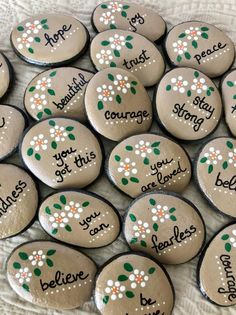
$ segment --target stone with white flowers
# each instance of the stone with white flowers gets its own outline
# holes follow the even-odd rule
[[[86,191],[65,190],[48,196],[41,204],[39,210],[39,221],[43,229],[51,236],[58,240],[69,244],[86,248],[96,248],[108,245],[116,240],[120,232],[120,218],[118,213],[114,207],[105,199],[95,194],[86,192]]]
[[[194,258],[200,252],[205,240],[205,225],[200,213],[194,204],[179,195],[170,192],[166,193],[162,192],[152,192],[143,195],[132,202],[127,210],[124,225],[124,235],[127,242],[131,249],[135,251],[142,251],[152,256],[161,263],[166,264],[182,264]]]
[[[162,126],[163,129],[176,138],[187,141],[191,141],[203,139],[215,131],[220,121],[222,113],[222,103],[220,94],[213,81],[201,72],[192,68],[182,67],[178,67],[166,73],[158,85],[154,99],[155,107],[156,107],[158,123]]]
[[[214,207],[226,215],[236,218],[235,208],[236,198],[236,140],[228,137],[218,137],[209,141],[200,149],[196,163],[196,174],[199,187],[203,194]]]
[[[26,62],[43,66],[58,66],[63,64],[67,64],[75,60],[85,52],[89,42],[89,33],[83,24],[78,20],[72,16],[60,14],[50,14],[46,13],[33,16],[21,22],[13,28],[10,39],[13,48],[16,54]]]
[[[75,120],[67,118],[52,118],[46,119],[35,124],[27,131],[23,138],[21,146],[21,155],[25,164],[32,173],[39,179],[47,185],[55,189],[64,188],[82,188],[90,184],[99,176],[101,169],[103,157],[101,147],[99,142],[95,136],[89,129],[79,122]],[[63,218],[63,222],[66,223],[67,218]]]
[[[85,108],[87,113],[88,119],[95,130],[105,137],[114,141],[118,141],[128,136],[142,132],[148,131],[151,126],[152,120],[152,106],[150,98],[142,83],[132,74],[125,70],[116,68],[107,68],[95,74],[88,84],[85,93]]]
[[[32,79],[26,88],[24,96],[24,105],[26,110],[31,117],[36,120],[42,120],[40,119],[56,116],[60,116],[78,119],[81,122],[86,121],[86,117],[84,105],[84,93],[87,85],[94,73],[75,67],[59,67],[61,68],[51,69],[40,73]]]
[[[89,302],[91,298],[96,270],[96,264],[89,258],[77,250],[73,249],[52,241],[39,240],[25,243],[16,248],[10,255],[8,259],[6,268],[7,272],[7,278],[12,289],[22,298],[26,301],[45,308],[65,310],[72,309],[82,306],[85,302]]]
[[[135,75],[142,83],[145,87],[152,86],[158,82],[163,74],[165,69],[165,64],[161,54],[155,45],[145,37],[139,34],[119,29],[113,29],[102,32],[95,36],[91,43],[90,50],[90,55],[92,62],[98,71],[110,67],[116,68],[115,67],[126,70]]]
[[[200,257],[197,272],[197,282],[200,290],[204,297],[214,304],[222,307],[227,307],[236,305],[236,285],[235,281],[236,265],[236,225],[235,222],[225,226],[213,236],[213,238],[206,246]]]
[[[152,133],[143,133],[126,138],[114,147],[107,160],[107,174],[109,179],[115,186],[126,194],[133,198],[135,198],[145,192],[148,192],[154,190],[161,190],[178,192],[182,192],[188,185],[192,175],[191,164],[189,157],[182,147],[175,142],[165,137]],[[141,220],[142,229],[146,229],[149,230],[149,227]]]
[[[202,72],[212,78],[218,77],[225,73],[233,64],[235,55],[235,49],[232,40],[222,31],[213,25],[205,22],[197,21],[186,21],[175,26],[168,32],[165,43],[165,49],[171,64],[180,67],[190,67]]]
[[[170,278],[165,269],[150,257],[129,252],[113,257],[108,263],[101,267],[96,279],[94,298],[97,307],[102,315],[109,315],[113,314],[120,315],[128,314],[133,315],[137,314],[141,315],[150,314],[160,314],[171,315],[174,305],[174,289]]]
[[[152,41],[158,41],[162,39],[165,34],[166,30],[166,24],[162,17],[156,12],[143,6],[134,3],[122,1],[106,1],[108,2],[103,2],[96,7],[92,15],[92,24],[96,32],[102,32],[111,29],[120,29],[129,31],[140,34]]]
[[[0,53],[0,98],[4,97],[5,93],[6,94],[10,87],[12,83],[13,73],[12,65],[11,65],[9,60],[7,58],[3,53]]]
[[[27,173],[24,169],[12,164],[7,164],[1,163],[0,166],[0,239],[3,239],[14,236],[27,229],[34,221],[38,206],[38,191],[35,183],[31,176]]]

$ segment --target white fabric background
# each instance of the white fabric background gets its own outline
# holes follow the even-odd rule
[[[79,19],[86,25],[92,37],[94,36],[90,21],[91,14],[98,1],[94,0],[39,0],[0,0],[0,48],[10,60],[13,65],[16,77],[12,91],[4,102],[23,108],[22,100],[25,88],[30,80],[43,69],[27,64],[19,59],[11,49],[9,38],[11,30],[15,25],[26,18],[39,13],[61,13],[70,14]],[[236,0],[136,0],[136,2],[144,5],[160,13],[168,24],[168,28],[178,23],[192,19],[201,20],[212,23],[224,31],[236,42]],[[81,310],[63,311],[46,310],[27,303],[16,295],[10,288],[6,279],[4,265],[7,257],[14,248],[25,241],[48,238],[39,226],[38,222],[35,222],[32,227],[22,234],[10,239],[0,241],[0,265],[1,269],[0,280],[0,314],[5,315],[14,314],[22,315],[35,314],[46,315],[71,314],[78,315],[99,314],[92,301],[87,303]],[[176,293],[176,302],[173,315],[231,315],[236,314],[236,307],[226,308],[219,308],[211,304],[202,297],[196,285],[196,266],[198,257],[189,263],[178,266],[166,266],[173,281]],[[229,220],[213,210],[200,194],[193,180],[183,195],[195,203],[204,217],[207,227],[207,239]],[[119,210],[122,215],[131,200],[111,186],[106,177],[104,176],[93,185],[89,189],[110,200]],[[100,265],[109,258],[128,249],[122,235],[116,242],[106,248],[94,250],[86,250],[86,253],[90,256]],[[93,70],[87,53],[86,55],[73,64]],[[220,126],[213,136],[227,135],[227,129],[223,120]],[[184,145],[192,159],[199,145]],[[20,164],[17,154],[7,161]],[[107,153],[114,144],[104,141]],[[52,191],[44,186],[41,190],[43,196]],[[155,121],[151,130],[160,131]],[[153,91],[149,90],[151,97]]]

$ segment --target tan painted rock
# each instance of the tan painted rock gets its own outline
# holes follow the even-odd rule
[[[224,78],[221,83],[221,88],[223,101],[225,116],[226,122],[228,127],[232,134],[232,135],[236,137],[236,71],[235,69],[231,71],[230,71]]]
[[[224,137],[220,137],[211,140],[200,149],[199,155],[197,161],[196,170],[197,180],[200,188],[207,200],[223,213],[236,218],[235,210],[236,194],[235,195],[236,187],[236,139]]]
[[[131,249],[137,251],[142,251],[154,257],[160,262],[164,264],[179,264],[187,262],[196,256],[202,248],[205,238],[205,226],[202,218],[197,208],[191,202],[184,198],[172,193],[165,193],[156,192],[146,194],[138,198],[129,206],[125,221],[124,234],[127,242]]]
[[[81,188],[86,186],[93,182],[99,176],[102,164],[102,153],[100,145],[97,139],[89,129],[77,121],[66,118],[56,118],[54,119],[47,119],[40,122],[31,127],[24,136],[21,147],[21,155],[24,162],[31,172],[43,182],[49,186],[56,189],[63,188]]]
[[[170,279],[167,273],[163,267],[159,265],[155,261],[148,257],[132,253],[125,253],[115,257],[101,269],[97,276],[94,296],[96,304],[101,314],[106,315],[114,314],[119,315],[127,314],[132,315],[160,314],[171,315],[174,304],[174,290]]]
[[[168,138],[154,134],[142,134],[130,137],[119,143],[111,152],[107,162],[108,170],[107,168],[108,175],[112,183],[123,192],[134,198],[145,192],[153,190],[165,190],[169,191],[180,192],[184,190],[188,184],[191,178],[191,165],[190,160],[187,154],[181,146]]]
[[[236,265],[236,224],[234,223],[225,227],[215,235],[206,247],[200,258],[197,277],[198,279],[198,284],[203,295],[213,303],[222,306],[231,306],[236,304],[236,285],[235,281]]]
[[[114,141],[118,141],[128,136],[142,132],[148,131],[151,126],[152,120],[152,104],[149,96],[142,84],[134,75],[122,69],[114,68],[109,68],[95,74],[88,84],[85,94],[85,107],[89,121],[97,132],[109,139]]]
[[[220,95],[215,85],[212,80],[202,73],[191,68],[183,68],[179,67],[172,70],[165,74],[157,88],[155,99],[155,103],[158,119],[158,121],[166,131],[175,137],[180,139],[189,141],[203,139],[214,131],[218,125],[222,111],[222,103]]]
[[[63,116],[77,119],[81,122],[85,122],[86,118],[84,104],[84,95],[85,89],[89,81],[92,77],[94,73],[74,67],[62,67],[60,68],[47,70],[37,75],[27,86],[24,96],[24,104],[27,111],[33,119],[38,120],[52,116]]]
[[[12,78],[12,71],[13,73],[12,67],[9,61],[6,56],[2,53],[0,53],[0,92],[0,98],[2,98],[7,92],[10,86]]]
[[[31,224],[35,217],[38,205],[38,192],[35,184],[32,178],[27,174],[25,170],[15,165],[11,164],[0,164],[0,239],[11,237],[21,232],[27,228]]]
[[[79,307],[89,300],[91,296],[96,269],[95,263],[89,258],[78,251],[55,242],[41,240],[25,243],[14,250],[7,261],[7,278],[13,290],[22,298],[36,305],[47,308],[60,309],[71,309]]]
[[[11,34],[11,44],[16,54],[21,58],[27,62],[43,66],[56,66],[69,63],[77,59],[80,55],[84,53],[89,42],[89,33],[83,24],[78,20],[71,16],[59,14],[41,14],[27,19],[18,24],[13,30]]]
[[[166,24],[160,15],[152,10],[146,8],[140,5],[128,2],[120,1],[118,2],[108,1],[100,4],[96,7],[93,13],[92,18],[92,23],[94,28],[97,32],[101,32],[110,29],[119,29],[126,30],[141,34],[147,38],[152,41],[157,41],[162,38],[166,31]]]
[[[97,70],[101,70],[110,67],[117,67],[129,71],[137,76],[144,86],[152,86],[158,82],[165,70],[165,64],[162,56],[156,46],[146,38],[143,36],[129,31],[119,30],[108,30],[95,36],[91,43],[90,50],[90,57]]]
[[[21,141],[22,135],[27,124],[27,120],[26,117],[22,111],[16,107],[9,105],[0,105],[0,160],[1,160],[12,154],[16,149]]]
[[[195,68],[212,78],[220,76],[228,70],[234,62],[235,54],[235,49],[232,40],[223,32],[213,25],[204,22],[196,21],[187,21],[189,22],[184,22],[177,25],[170,30],[167,36],[165,44],[165,48],[171,63],[175,66],[183,66]]]
[[[87,248],[96,248],[108,245],[114,241],[118,236],[120,232],[120,219],[117,210],[106,200],[95,194],[89,192],[68,190],[70,191],[62,191],[51,195],[44,200],[39,209],[39,221],[44,230],[51,236],[60,241],[70,244]]]

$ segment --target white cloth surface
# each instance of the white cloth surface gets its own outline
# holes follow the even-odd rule
[[[50,13],[61,13],[70,14],[82,21],[89,30],[91,37],[95,35],[90,22],[91,13],[99,1],[93,0],[39,0],[0,0],[0,48],[10,60],[15,70],[15,77],[12,90],[4,102],[23,108],[23,96],[26,86],[33,77],[44,69],[27,64],[16,56],[11,47],[9,38],[12,28],[21,21],[35,14]],[[212,23],[224,31],[236,42],[236,0],[136,0],[135,2],[144,5],[158,12],[168,23],[168,28],[180,22],[191,20],[200,20]],[[44,239],[48,238],[36,221],[27,231],[15,237],[0,241],[0,315],[22,315],[35,314],[46,315],[71,314],[78,315],[99,314],[92,300],[84,305],[83,308],[69,311],[49,310],[38,307],[28,303],[19,297],[11,289],[6,279],[5,266],[6,259],[14,248],[24,242],[37,239]],[[192,261],[183,265],[166,267],[172,279],[176,294],[176,301],[173,315],[231,315],[236,314],[236,307],[220,308],[207,301],[198,290],[196,283],[196,271],[197,257]],[[199,209],[206,223],[207,229],[207,240],[221,227],[230,220],[215,212],[201,195],[193,180],[183,195],[191,200]],[[88,189],[97,193],[111,201],[123,215],[131,200],[113,187],[108,181],[105,174]],[[122,235],[118,240],[111,245],[101,249],[84,251],[100,265],[111,257],[128,249]],[[79,59],[74,65],[93,70],[87,51],[85,56]],[[224,119],[213,136],[222,136],[228,134]],[[200,145],[184,145],[192,159]],[[52,190],[45,186],[41,186],[41,195],[45,197]],[[19,157],[16,154],[6,161],[21,164]],[[114,145],[107,141],[103,141],[107,154]],[[151,129],[161,133],[155,121]],[[149,89],[152,97],[153,90]]]

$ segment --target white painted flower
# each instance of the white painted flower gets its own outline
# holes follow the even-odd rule
[[[121,11],[123,7],[124,6],[120,3],[116,2],[110,2],[108,6],[108,10],[109,8],[113,13],[116,12],[121,12]]]
[[[125,38],[122,34],[121,36],[117,34],[113,35],[115,36],[109,38],[109,41],[111,45],[111,48],[117,50],[121,50],[122,46],[126,45],[125,44]]]
[[[60,214],[56,212],[51,216],[49,217],[49,221],[52,222],[52,226],[53,228],[57,228],[59,227],[64,228],[66,224],[67,222],[68,224],[69,220],[66,216],[66,213],[64,212],[60,212]]]
[[[172,45],[174,49],[174,52],[178,53],[178,55],[180,55],[184,54],[185,51],[186,53],[188,44],[187,42],[183,42],[182,40],[178,40],[178,41],[173,43]]]
[[[26,31],[28,35],[29,34],[32,32],[35,34],[37,34],[38,33],[41,28],[42,30],[42,24],[41,26],[40,21],[36,20],[33,23],[29,22],[28,22],[24,25],[26,26],[28,30]]]
[[[146,285],[146,283],[149,279],[149,277],[147,275],[146,276],[144,271],[140,271],[137,269],[136,268],[130,276],[129,275],[129,279],[132,283],[131,284],[131,288],[134,289],[138,286],[142,287],[143,289]]]
[[[141,221],[143,220],[138,220],[136,225],[133,226],[133,232],[134,236],[138,238],[140,237],[144,239],[145,237],[146,239],[146,234],[150,234],[151,230],[149,228],[149,224],[146,222]]]
[[[206,152],[203,156],[207,158],[206,164],[211,165],[209,164],[213,164],[216,165],[218,161],[221,161],[223,157],[222,157],[220,150],[215,150],[215,148],[214,147],[210,147],[209,150],[209,152]]]
[[[37,151],[37,152],[41,150],[45,151],[47,148],[48,140],[44,138],[44,135],[42,134],[37,135],[39,136],[34,136],[32,140],[30,141],[30,145],[34,147],[35,151]]]
[[[116,77],[115,81],[114,79],[114,84],[117,88],[117,90],[122,92],[122,93],[126,94],[128,90],[131,86],[129,82],[128,81],[128,76],[123,76],[119,74],[117,74]]]
[[[43,94],[39,95],[37,92],[36,94],[33,95],[35,96],[30,97],[31,108],[33,109],[42,110],[43,106],[45,106],[47,103],[46,96]]]
[[[73,217],[77,219],[81,218],[80,217],[80,215],[83,211],[83,208],[81,207],[79,203],[75,203],[74,201],[71,201],[67,204],[69,205],[66,205],[64,209],[68,212],[68,216],[69,218],[73,218]]]
[[[200,79],[194,78],[193,81],[193,85],[191,87],[192,90],[198,92],[196,93],[200,94],[204,91],[207,91],[208,87],[206,84],[206,80],[203,78],[198,78]]]
[[[233,164],[234,167],[236,167],[236,148],[234,148],[233,151],[229,152],[228,155],[229,159],[228,160],[229,164]]]
[[[114,24],[115,24],[115,19],[113,15],[112,16],[111,12],[107,11],[109,12],[106,12],[102,13],[102,15],[99,20],[101,20],[99,21],[105,24],[103,25]]]
[[[23,268],[20,268],[18,273],[16,273],[15,277],[17,278],[20,284],[23,284],[25,282],[30,282],[31,279],[30,278],[32,277],[32,273],[30,271],[29,273],[29,268],[27,267]]]
[[[51,79],[49,78],[43,77],[42,79],[37,81],[36,85],[36,89],[39,90],[45,91],[47,87],[48,88],[51,87]]]
[[[50,134],[53,139],[54,137],[56,142],[62,141],[63,142],[64,142],[66,137],[68,136],[68,134],[65,130],[65,128],[61,126],[61,127],[57,125],[56,125],[52,128],[50,128]]]
[[[107,102],[107,101],[111,101],[113,100],[113,96],[115,93],[113,89],[112,85],[108,85],[104,84],[103,85],[97,88],[97,90],[98,94],[99,92],[98,97],[99,100]]]
[[[31,44],[33,41],[34,40],[33,37],[28,37],[28,34],[27,33],[23,33],[22,36],[17,38],[18,48],[19,50],[20,48],[20,50],[24,48],[24,45],[26,48],[30,48]]]
[[[150,146],[150,142],[145,142],[142,140],[140,140],[138,144],[135,145],[136,151],[135,149],[135,154],[138,155],[139,155],[144,158],[148,155],[147,154],[153,153],[152,152],[152,148]]]
[[[156,207],[151,209],[152,213],[153,214],[152,219],[154,222],[159,221],[162,223],[164,222],[170,218],[169,210],[168,206],[164,206],[158,205]]]
[[[171,79],[171,83],[174,84],[173,89],[175,91],[179,91],[181,94],[185,92],[185,88],[188,86],[188,81],[184,80],[182,76],[178,76],[177,78],[173,78]]]
[[[236,229],[231,231],[233,232],[232,233],[235,237],[230,237],[230,239],[229,239],[232,244],[233,247],[236,248],[236,233]]]
[[[118,281],[108,280],[107,283],[107,287],[105,289],[105,293],[111,295],[111,300],[116,300],[117,298],[122,299],[124,295],[124,293],[126,289],[124,285],[120,285],[122,284]]]
[[[99,54],[98,52],[96,55],[96,57],[101,65],[105,64],[108,65],[113,58],[111,50],[106,50],[102,49]]]
[[[123,161],[120,162],[120,166],[118,168],[118,172],[121,173],[125,173],[123,174],[127,177],[133,174],[137,174],[137,169],[135,167],[136,163],[135,162],[131,162],[130,158],[125,158],[123,163]]]
[[[199,35],[200,37],[202,33],[199,28],[200,27],[189,27],[189,29],[185,30],[185,34],[187,34],[187,39],[189,40],[193,40],[197,41],[199,37]]]
[[[45,258],[46,260],[46,255],[44,254],[42,250],[38,250],[40,251],[33,251],[32,255],[29,256],[29,260],[30,260],[32,265],[34,266],[38,265],[39,267],[43,266],[44,262]]]

